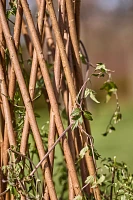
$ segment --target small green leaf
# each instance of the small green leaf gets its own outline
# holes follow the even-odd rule
[[[79,115],[81,112],[82,111],[78,108],[75,108],[71,114],[72,117],[75,116]]]
[[[113,118],[115,124],[119,122],[122,118],[122,114],[121,113],[116,111]]]
[[[115,93],[117,90],[118,89],[116,85],[113,81],[106,81],[101,88],[102,91],[103,89],[107,91],[108,92]]]
[[[88,150],[89,149],[88,146],[86,146],[80,151],[79,156],[81,159],[85,156],[85,154]]]
[[[72,120],[76,121],[77,120],[82,116],[80,115],[76,115],[72,117]]]
[[[95,95],[95,92],[93,90],[90,94],[90,98],[97,103],[101,103],[96,99]]]
[[[112,94],[113,93],[108,93],[106,96],[106,103],[108,103],[111,98]]]
[[[96,96],[96,92],[93,90],[86,88],[85,92],[84,97],[85,98],[89,95],[91,99],[97,103],[101,103],[96,99],[95,94]]]
[[[83,64],[87,64],[86,59],[84,55],[80,53],[80,58]]]
[[[94,176],[90,175],[90,177],[89,175],[85,181],[86,184],[90,184],[94,183],[95,179],[94,180]]]
[[[111,132],[116,130],[114,126],[110,126],[108,132],[111,133]]]
[[[97,184],[101,185],[101,183],[103,183],[105,179],[105,176],[103,175],[98,179]]]
[[[82,200],[83,199],[82,196],[79,195],[77,196],[72,200]]]
[[[73,124],[72,129],[73,130],[78,127],[79,124],[82,124],[83,121],[82,115],[81,116],[74,116],[72,119],[76,122]],[[76,119],[76,117],[78,118]],[[75,118],[73,119],[73,118]],[[75,120],[74,119],[75,119]]]
[[[84,111],[83,114],[85,118],[91,121],[93,120],[92,115],[91,117],[92,114],[88,111]]]
[[[90,89],[87,88],[85,89],[84,98],[88,98],[87,97],[90,93]]]
[[[109,132],[108,131],[102,134],[103,136],[107,136]]]
[[[94,70],[100,70],[101,72],[105,72],[104,73],[108,71],[106,68],[105,64],[101,63],[97,63],[96,65],[96,69]]]

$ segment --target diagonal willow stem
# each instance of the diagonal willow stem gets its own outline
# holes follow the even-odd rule
[[[61,119],[59,111],[57,102],[55,96],[53,88],[51,82],[46,64],[44,58],[42,51],[42,49],[36,32],[35,28],[29,8],[26,0],[21,0],[21,3],[26,17],[29,28],[32,34],[31,35],[34,46],[35,47],[38,58],[38,59],[42,73],[44,80],[46,88],[49,98],[53,112],[54,112],[56,125],[59,135],[61,135],[64,130]],[[63,145],[64,153],[69,171],[70,171],[72,180],[74,185],[75,193],[78,194],[81,192],[79,183],[76,172],[72,157],[66,137],[64,137],[63,140]],[[74,88],[74,86],[73,85],[70,86],[71,82],[69,82],[69,86],[71,87]],[[76,97],[75,91],[73,95]],[[64,45],[63,46],[64,48]]]
[[[51,152],[52,150],[53,152],[53,150],[58,143],[64,136],[66,133],[67,131],[68,133],[68,130],[72,127],[73,123],[71,123],[66,129],[59,137],[56,141],[51,147],[47,153],[45,155],[41,161],[37,164],[35,168],[30,174],[31,177],[34,173],[35,173],[38,168],[42,163],[48,156]]]
[[[35,49],[34,48],[33,57],[31,71],[30,75],[29,86],[29,92],[31,100],[33,100],[34,96],[35,87],[36,81],[37,72],[38,68],[38,61]],[[26,113],[24,125],[22,136],[20,148],[20,152],[24,154],[26,153],[26,149],[28,140],[29,132],[29,123],[28,114]],[[38,24],[39,34],[41,35],[43,28],[43,24],[44,24],[43,20],[45,13],[45,1],[41,1],[40,9],[39,13]]]

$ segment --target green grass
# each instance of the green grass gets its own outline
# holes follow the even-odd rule
[[[102,135],[105,131],[111,117],[115,109],[115,103],[110,103],[106,104],[104,103],[98,104],[94,104],[93,109],[92,107],[91,111],[93,115],[93,120],[91,123],[91,128],[92,134],[94,138],[94,145],[98,152],[101,156],[102,158],[107,157],[112,157],[116,156],[118,161],[124,161],[128,165],[131,172],[133,172],[133,168],[132,164],[133,158],[132,153],[133,147],[132,143],[133,139],[133,135],[132,116],[133,105],[128,103],[121,103],[122,121],[115,125],[116,129],[116,130],[105,137]],[[45,104],[42,106],[42,103],[37,103],[36,108],[36,112],[41,116],[38,120],[39,126],[40,128],[48,119],[48,112],[46,107]],[[38,105],[41,105],[41,107],[38,107]]]
[[[121,161],[125,162],[128,166],[130,172],[133,173],[133,168],[132,164],[133,158],[132,153],[133,147],[132,143],[133,139],[132,116],[133,105],[131,104],[121,103],[122,121],[115,125],[116,130],[105,137],[102,135],[105,131],[111,117],[115,109],[115,104],[111,103],[105,104],[106,103],[102,103],[100,104],[94,104],[89,111],[91,111],[93,115],[93,120],[91,123],[90,121],[92,134],[94,138],[94,144],[95,148],[101,156],[103,158],[113,157],[116,156],[118,162],[122,162]],[[60,183],[60,175],[65,176],[65,172],[61,170],[63,165],[62,162],[62,153],[60,149],[60,145],[56,146],[55,154],[56,156],[54,168],[54,179],[56,190],[59,199],[63,186],[64,186],[64,182]],[[46,107],[46,103],[42,104],[42,100],[40,99],[38,103],[35,106],[35,112],[39,114],[41,116],[37,120],[40,128],[45,124],[48,119],[49,121],[49,116],[48,111]],[[68,199],[66,189],[64,189],[64,191],[62,199]],[[100,162],[99,160],[97,167],[101,166]],[[65,181],[65,178],[61,179]]]
[[[115,155],[117,159],[117,160],[125,162],[128,166],[130,171],[133,173],[133,165],[132,167],[133,158],[132,154],[133,146],[132,144],[133,138],[132,114],[133,106],[130,104],[125,103],[121,105],[122,119],[119,123],[115,125],[116,129],[117,130],[113,132],[108,135],[108,136],[105,137],[101,134],[105,132],[106,128],[111,116],[113,113],[115,109],[115,105],[111,104],[104,104],[102,108],[101,105],[99,109],[94,109],[93,116],[94,116],[94,120],[91,124],[92,135],[93,135],[95,143],[95,147],[98,151],[102,158],[107,157],[111,157],[112,159]]]

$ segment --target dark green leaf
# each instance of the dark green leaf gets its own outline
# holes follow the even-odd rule
[[[72,118],[73,117],[80,114],[81,112],[82,111],[78,108],[75,108],[71,114]]]
[[[93,120],[92,115],[89,111],[84,111],[83,114],[85,118],[91,121]]]
[[[109,132],[108,131],[102,134],[103,136],[107,136]]]
[[[87,64],[86,59],[84,55],[80,53],[80,58],[83,64]]]

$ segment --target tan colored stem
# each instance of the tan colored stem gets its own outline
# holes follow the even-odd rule
[[[54,32],[57,44],[58,44],[58,46],[60,53],[61,58],[64,71],[67,81],[68,86],[71,96],[73,105],[74,105],[76,98],[76,93],[73,82],[72,78],[69,64],[65,50],[65,48],[63,42],[63,41],[60,30],[59,31],[59,26],[57,21],[56,16],[54,11],[53,4],[51,0],[46,0],[48,9],[50,16],[52,24],[52,25]]]
[[[31,41],[29,35],[26,23],[25,22],[23,18],[22,23],[22,33],[23,33],[26,44],[30,57],[32,57],[33,53],[33,46]]]
[[[76,30],[76,25],[75,21],[74,10],[72,0],[66,0],[66,6],[68,19],[69,27],[70,35],[72,43],[73,49],[74,49],[74,53],[76,58],[75,62],[76,64],[76,73],[78,80],[78,84],[79,88],[82,86],[83,82],[81,74],[82,74],[80,59],[79,54],[79,43]]]
[[[76,26],[77,38],[79,42],[80,39],[80,8],[81,0],[76,0],[75,3],[75,20]]]
[[[31,69],[29,85],[29,92],[31,100],[33,100],[34,96],[35,87],[36,81],[37,72],[38,68],[38,61],[36,53],[36,52],[34,49],[33,56],[32,65]],[[20,152],[23,154],[27,153],[26,152],[26,149],[28,140],[29,130],[29,125],[28,114],[26,113],[24,125],[22,136],[20,148]],[[38,27],[40,35],[41,35],[43,28],[44,20],[43,22],[44,18],[43,20],[45,13],[45,1],[41,1],[40,10],[38,16],[39,14],[38,21]]]
[[[52,86],[51,82],[47,68],[42,51],[40,43],[38,39],[36,31],[34,25],[29,9],[27,2],[25,0],[21,0],[21,3],[26,17],[29,28],[32,34],[32,40],[37,53],[38,59],[46,87],[53,112],[54,112],[56,125],[59,135],[61,135],[64,130],[60,116],[60,115],[57,102],[55,96]],[[78,194],[81,192],[75,168],[72,158],[71,153],[69,148],[68,143],[66,138],[64,138],[63,143],[63,147],[65,156],[69,171],[70,171],[72,179],[74,185],[75,193]],[[70,85],[71,81],[70,83],[69,81],[69,87]],[[73,86],[72,86],[73,88],[75,87]]]

